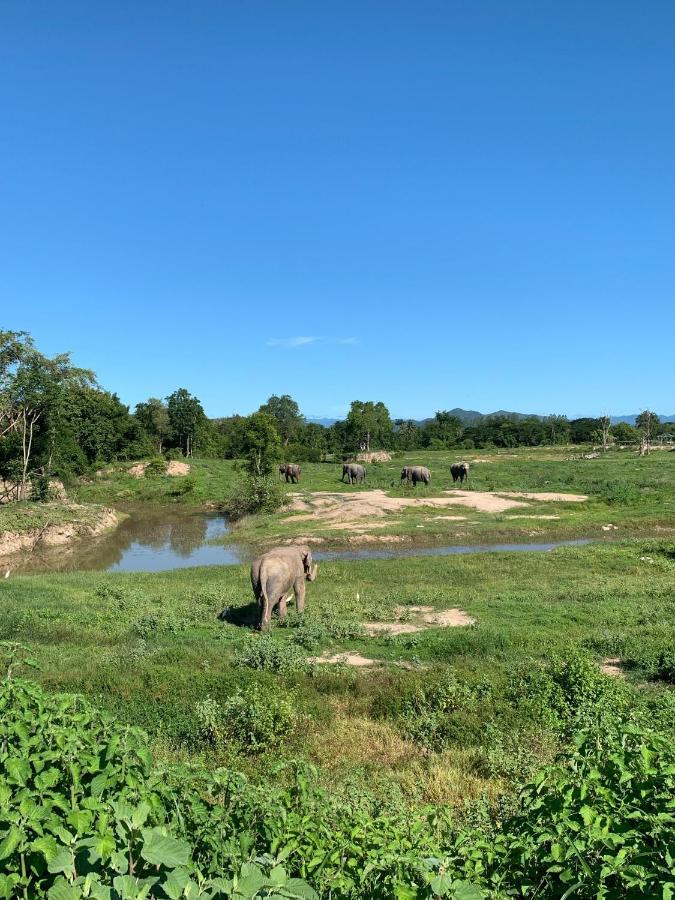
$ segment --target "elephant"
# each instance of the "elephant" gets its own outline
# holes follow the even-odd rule
[[[295,484],[299,482],[301,473],[301,468],[298,464],[290,463],[283,463],[279,465],[279,477],[285,476],[286,483],[290,482]]]
[[[412,482],[414,488],[418,481],[422,481],[427,486],[431,480],[431,474],[428,468],[423,466],[404,466],[401,473],[401,480],[407,480],[408,483]]]
[[[451,465],[451,472],[453,480],[453,483],[459,480],[460,484],[467,480],[468,480],[470,467],[468,463],[464,462]]]
[[[341,481],[344,481],[345,475],[347,475],[350,484],[362,482],[366,481],[366,469],[362,465],[353,463],[344,463],[343,468]]]
[[[279,604],[279,618],[285,618],[287,610],[287,600],[293,592],[298,612],[304,611],[305,599],[305,581],[314,581],[317,576],[318,567],[313,562],[310,548],[306,545],[293,545],[271,549],[254,561],[251,567],[251,582],[259,612],[258,623],[259,629],[264,631],[269,629],[273,607]]]

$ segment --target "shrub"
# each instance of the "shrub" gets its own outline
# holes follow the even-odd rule
[[[166,474],[167,466],[166,460],[162,456],[157,456],[150,460],[145,470],[145,477],[158,477]]]
[[[184,455],[182,451],[178,448],[170,448],[164,452],[164,458],[168,461],[178,461],[184,459]]]
[[[50,482],[50,477],[45,474],[34,473],[30,478],[31,487],[30,500],[36,502],[46,502],[52,499],[53,493]]]
[[[221,706],[209,697],[196,705],[196,712],[200,725],[202,736],[210,743],[217,746],[228,739],[244,751],[258,752],[277,745],[295,726],[298,717],[290,697],[257,685],[245,689],[238,688]]]
[[[244,647],[235,655],[235,664],[253,669],[281,673],[297,671],[302,671],[308,667],[304,655],[298,646],[286,641],[282,642],[276,640],[270,635],[250,635]]]
[[[275,511],[283,505],[286,495],[285,490],[281,483],[270,476],[262,476],[246,475],[243,479],[225,499],[223,505],[223,511],[233,520],[239,519],[246,515],[258,513],[270,513]]]
[[[508,834],[507,851],[502,865],[507,881],[522,894],[546,898],[569,896],[581,898],[646,898],[671,896],[673,881],[672,854],[673,800],[675,793],[675,753],[671,741],[644,730],[629,729],[622,731],[586,731],[578,735],[571,750],[564,753],[555,764],[545,769],[523,792],[520,811],[504,826]]]

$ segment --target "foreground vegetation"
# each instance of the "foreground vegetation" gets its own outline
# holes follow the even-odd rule
[[[250,631],[250,589],[246,567],[137,575],[80,574],[12,577],[0,587],[1,636],[25,644],[47,696],[14,678],[4,689],[3,821],[6,896],[14,896],[25,878],[36,896],[52,882],[72,891],[49,896],[110,896],[92,888],[97,881],[123,896],[253,896],[265,878],[276,880],[276,896],[310,896],[292,878],[302,878],[324,897],[559,897],[576,885],[573,897],[661,896],[668,878],[673,788],[672,740],[675,733],[673,634],[675,546],[662,542],[631,541],[612,545],[562,549],[551,553],[324,563],[309,594],[307,615],[266,636]],[[409,634],[369,636],[363,624],[411,620],[417,605],[465,610],[477,623],[469,628],[434,628]],[[377,663],[360,670],[310,662],[313,657],[355,651]],[[78,692],[119,719],[115,726],[80,702],[50,699],[55,691]],[[627,680],[607,678],[597,665],[606,657],[621,657]],[[27,800],[48,787],[54,801],[47,816]],[[150,738],[124,731],[124,723],[145,728]],[[28,757],[28,770],[10,761]]]

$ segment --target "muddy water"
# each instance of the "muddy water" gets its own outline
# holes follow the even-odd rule
[[[62,547],[20,555],[14,558],[3,557],[0,566],[14,571],[35,572],[93,570],[117,572],[157,572],[198,566],[231,565],[251,561],[252,550],[236,544],[223,545],[222,539],[229,530],[224,516],[147,505],[127,509],[128,516],[114,532],[99,538],[81,541],[69,548]],[[433,556],[495,552],[542,552],[565,546],[580,546],[591,542],[582,539],[548,543],[440,546],[411,548],[398,547],[353,549],[338,551],[314,551],[316,560],[388,559],[400,557]]]
[[[35,572],[93,570],[117,572],[156,572],[198,566],[235,564],[241,561],[239,548],[218,542],[229,530],[224,516],[147,505],[127,509],[128,518],[124,519],[115,531],[101,537],[82,540],[68,548],[61,547],[39,550],[13,558],[5,557],[0,561],[0,567],[14,570]]]

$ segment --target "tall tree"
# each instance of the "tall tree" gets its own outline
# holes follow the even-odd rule
[[[161,399],[151,397],[147,401],[137,404],[134,414],[150,437],[155,440],[159,455],[163,452],[164,441],[168,438],[171,432],[169,413],[167,406]]]
[[[193,456],[194,441],[198,428],[204,421],[206,417],[201,404],[197,397],[193,396],[185,388],[180,388],[167,397],[167,405],[169,422],[174,438],[178,443],[185,456],[189,457]]]
[[[650,410],[646,409],[637,416],[636,421],[636,427],[640,430],[642,437],[640,455],[649,454],[651,447],[651,441],[655,432],[656,426],[661,423],[658,416]]]
[[[265,413],[257,412],[248,417],[243,426],[242,443],[242,450],[247,462],[248,471],[252,476],[262,477],[270,475],[281,454],[281,441],[274,418]]]
[[[274,420],[279,434],[285,446],[297,440],[304,426],[304,419],[300,412],[298,404],[294,401],[290,395],[286,394],[281,396],[273,395],[259,408],[259,412],[271,416]]]
[[[368,401],[353,401],[346,422],[347,437],[352,449],[364,451],[370,451],[372,447],[380,448],[393,445],[393,427],[389,412],[384,403]]]

